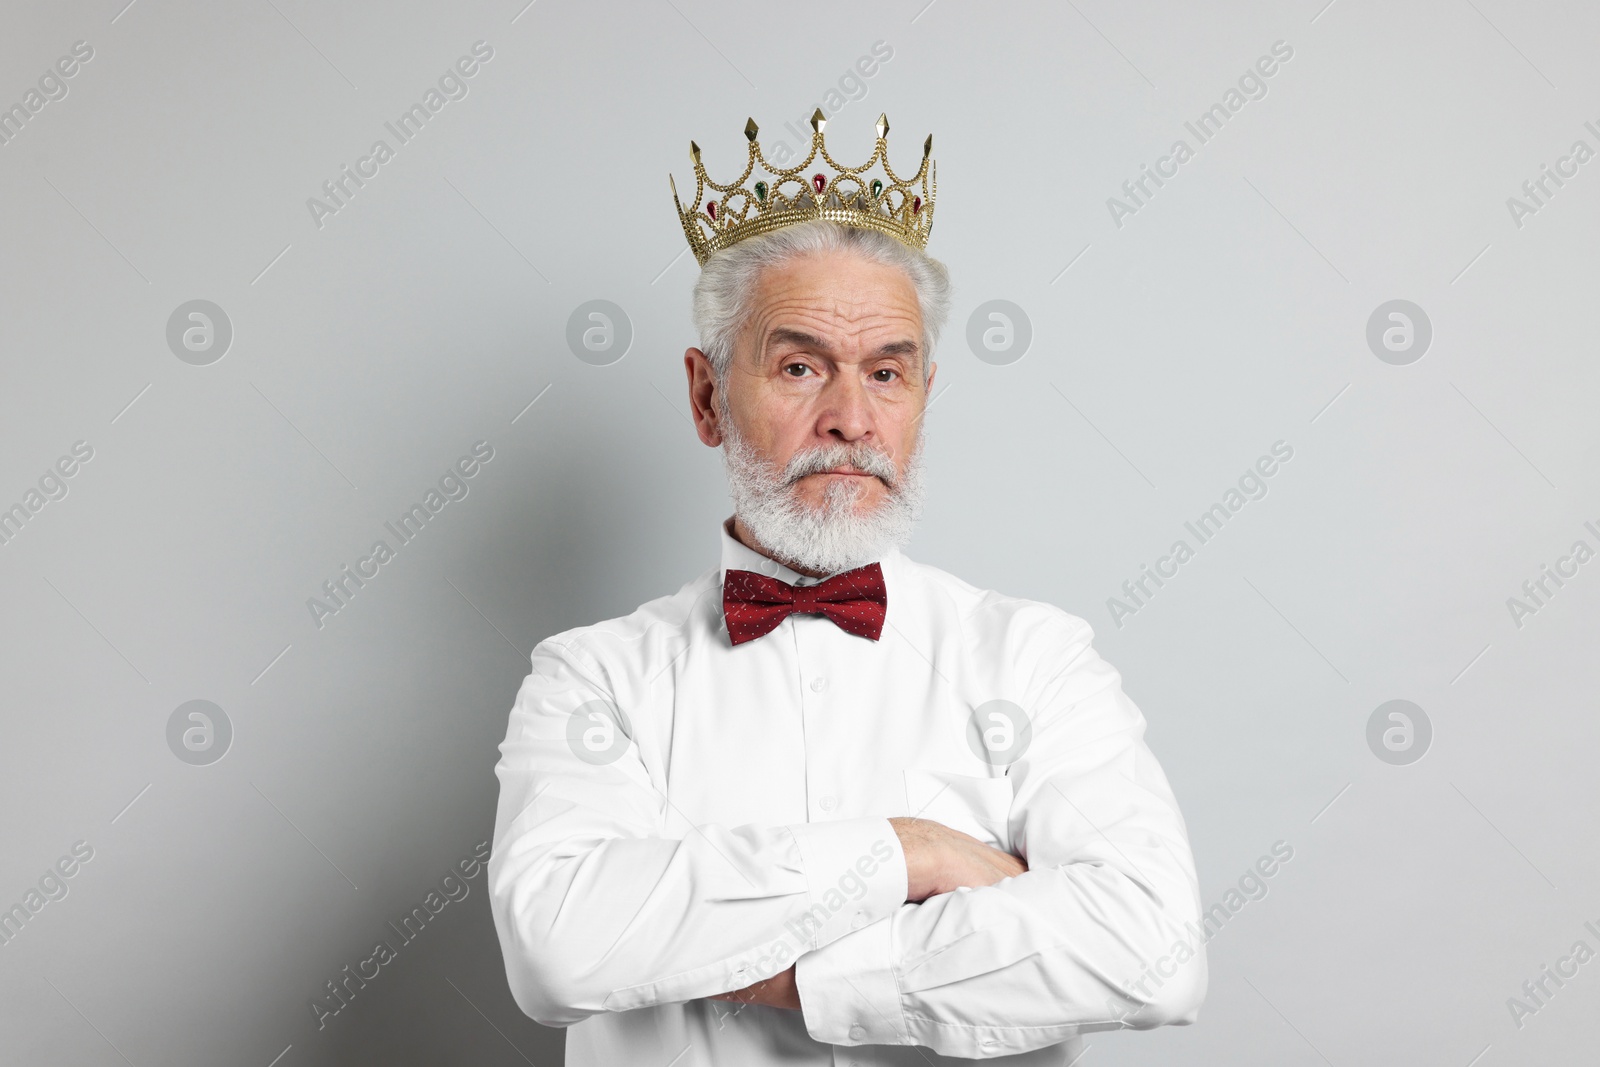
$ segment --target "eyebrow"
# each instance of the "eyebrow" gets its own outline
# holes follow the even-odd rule
[[[778,327],[769,334],[765,348],[770,351],[784,344],[790,344],[815,350],[820,354],[830,357],[833,353],[832,347],[823,339],[799,329],[788,327]],[[907,339],[887,343],[879,347],[873,354],[875,356],[892,355],[915,355],[921,350],[917,341]]]

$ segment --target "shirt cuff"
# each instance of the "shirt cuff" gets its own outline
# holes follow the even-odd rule
[[[795,965],[796,983],[806,1030],[814,1040],[836,1045],[908,1045],[912,1043],[902,1009],[900,992],[892,970],[892,918],[879,921],[817,951],[802,955]]]
[[[888,819],[875,817],[789,825],[803,864],[808,887],[809,908],[785,925],[799,955],[821,947],[892,914],[906,902],[908,887],[905,857],[897,835]]]

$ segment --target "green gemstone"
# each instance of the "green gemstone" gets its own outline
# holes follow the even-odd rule
[[[758,201],[765,203],[767,192],[767,184],[763,181],[757,181],[754,185],[754,190],[756,194]]]
[[[876,198],[880,196],[883,188],[883,184],[880,180],[874,179],[871,184],[871,192],[873,197]]]

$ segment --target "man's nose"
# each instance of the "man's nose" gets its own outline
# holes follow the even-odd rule
[[[857,375],[849,373],[836,376],[821,393],[822,408],[817,429],[819,433],[848,441],[854,441],[871,437],[873,428],[873,413],[871,396]]]

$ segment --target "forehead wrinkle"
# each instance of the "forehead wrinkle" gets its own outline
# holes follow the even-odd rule
[[[868,355],[916,355],[921,349],[916,337],[921,335],[917,316],[902,309],[888,309],[863,302],[854,303],[859,310],[854,314],[842,313],[837,304],[830,310],[821,309],[803,301],[795,303],[785,301],[762,309],[758,314],[754,325],[766,334],[759,351],[764,354],[783,343],[793,343],[814,349],[818,354],[831,357],[838,355],[833,341],[823,334],[837,334],[852,348],[867,347],[862,335],[869,333],[884,334],[905,330],[914,335],[886,341],[873,347]],[[766,324],[774,320],[788,320],[769,329]],[[881,321],[865,322],[856,321],[869,316]]]
[[[879,338],[887,338],[859,359],[885,356],[920,355],[923,332],[921,301],[911,281],[892,269],[879,270],[869,264],[869,275],[841,278],[817,269],[819,264],[805,257],[787,269],[762,269],[749,295],[749,315],[743,327],[739,349],[746,354],[739,359],[753,370],[771,356],[774,345],[785,339],[774,335],[785,328],[809,336],[818,355],[837,361],[840,349],[863,350]]]

